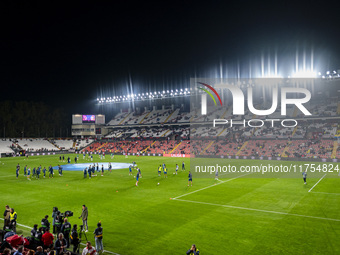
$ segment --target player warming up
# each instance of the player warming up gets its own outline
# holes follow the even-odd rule
[[[188,187],[190,182],[191,182],[191,187],[192,185],[192,175],[190,171],[189,170],[188,179]]]
[[[141,176],[141,171],[138,167],[137,169],[136,182],[136,186],[138,186],[139,180],[139,179]]]
[[[160,178],[161,175],[162,167],[163,166],[159,165],[158,170],[158,175]]]
[[[307,176],[306,170],[304,170],[304,172],[302,174],[304,182],[304,184],[307,184],[306,180]]]

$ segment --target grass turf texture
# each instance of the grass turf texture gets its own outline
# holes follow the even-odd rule
[[[61,178],[56,170],[54,179],[45,178],[29,181],[23,175],[23,168],[26,164],[31,167],[55,165],[60,164],[58,156],[50,156],[30,157],[27,161],[22,158],[2,158],[0,166],[0,200],[3,207],[8,204],[18,212],[18,223],[28,226],[39,224],[44,215],[49,214],[51,222],[52,207],[56,206],[63,212],[70,209],[75,215],[69,218],[70,223],[81,225],[81,220],[77,218],[81,213],[81,205],[86,204],[89,211],[89,231],[86,236],[94,244],[93,232],[99,219],[104,229],[104,249],[120,254],[183,254],[194,242],[203,254],[340,254],[339,236],[340,232],[340,187],[337,173],[326,174],[336,178],[324,178],[312,191],[308,192],[319,179],[319,175],[308,174],[308,184],[304,186],[301,174],[297,173],[297,178],[239,178],[223,183],[212,178],[194,178],[193,187],[187,187],[187,176],[190,163],[188,159],[176,158],[117,156],[112,161],[108,155],[102,160],[95,154],[94,162],[136,162],[142,173],[139,187],[134,186],[136,170],[133,170],[134,176],[128,176],[128,169],[114,170],[110,175],[106,169],[104,178],[100,176],[84,179],[81,171],[64,171]],[[234,165],[250,165],[266,163],[270,161],[235,160],[223,160]],[[164,162],[168,168],[168,178],[158,177],[157,167]],[[15,167],[19,162],[21,167],[19,179],[15,179]],[[25,235],[29,235],[30,229],[18,226],[18,230]],[[180,166],[178,175],[173,175],[176,162]],[[187,170],[181,172],[181,161],[185,161]],[[269,162],[273,164],[289,164],[293,162]],[[176,200],[169,199],[192,192]],[[321,218],[310,218],[296,215],[305,215]],[[281,212],[290,214],[271,213],[267,211]],[[81,154],[79,162],[89,162],[82,159]],[[222,205],[234,206],[236,207],[223,207]],[[75,154],[70,154],[72,160]],[[334,220],[319,219],[329,218]]]

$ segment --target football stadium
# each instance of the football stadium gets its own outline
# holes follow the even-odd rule
[[[217,64],[207,67],[202,65],[194,72],[159,75],[146,71],[138,61],[142,57],[145,65],[149,60],[142,54],[137,57],[123,54],[120,59],[117,49],[112,50],[118,60],[131,56],[131,63],[144,71],[134,75],[135,66],[122,76],[118,68],[112,82],[102,81],[103,71],[98,71],[94,65],[83,70],[86,81],[60,74],[60,81],[65,83],[55,95],[42,91],[29,101],[25,99],[44,87],[18,91],[18,96],[2,95],[0,102],[0,164],[0,200],[4,213],[0,215],[1,231],[0,254],[30,255],[89,254],[93,255],[106,253],[119,255],[142,254],[340,254],[339,236],[340,230],[340,70],[339,55],[330,56],[307,36],[304,44],[293,43],[288,47],[277,44],[263,51],[252,48],[254,55],[230,61],[218,57]],[[29,81],[54,84],[55,74],[44,74],[41,80],[28,75],[24,77]],[[8,80],[20,81],[18,77],[11,76],[6,82],[8,91],[17,91]],[[81,55],[66,53],[78,62],[85,61]],[[56,30],[66,24],[51,23]],[[167,18],[165,14],[155,20],[160,22]],[[151,47],[149,51],[158,54],[157,48]],[[54,64],[48,64],[43,70],[49,70]],[[93,33],[99,36],[100,32],[93,28]],[[67,18],[72,25],[78,22]],[[74,33],[72,29],[60,33]],[[84,47],[90,52],[98,50]],[[66,72],[68,67],[59,67]],[[268,45],[267,40],[259,42]],[[160,54],[155,59],[165,57]],[[72,82],[82,84],[77,87]],[[27,6],[22,9],[32,10]],[[33,42],[40,42],[40,37]]]

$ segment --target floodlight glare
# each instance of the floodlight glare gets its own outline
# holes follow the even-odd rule
[[[316,77],[316,73],[311,71],[299,71],[295,73],[291,76],[294,78],[314,78]]]

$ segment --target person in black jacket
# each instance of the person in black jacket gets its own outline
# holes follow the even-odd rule
[[[97,227],[94,232],[95,240],[96,251],[99,253],[101,251],[103,251],[103,228],[101,227],[101,223],[100,221],[97,225]]]
[[[41,246],[43,245],[42,238],[43,233],[43,229],[41,226],[35,234],[34,239],[34,240],[35,247]]]
[[[45,231],[46,228],[50,228],[50,224],[48,220],[48,217],[50,216],[46,215],[45,216],[41,221],[41,223],[43,230],[44,233]]]
[[[73,245],[73,253],[76,253],[78,246],[80,242],[78,235],[77,228],[77,224],[75,224],[72,229],[71,236],[71,242]],[[79,251],[78,252],[79,254]]]
[[[62,254],[62,253],[66,252],[67,242],[62,233],[59,233],[58,235],[58,239],[55,243],[55,245],[56,255]]]
[[[67,248],[69,248],[70,238],[69,238],[71,230],[71,224],[69,223],[67,218],[65,218],[64,221],[64,223],[61,228],[61,233],[63,233],[65,240],[66,238],[67,244]]]
[[[5,207],[4,215],[3,213],[4,219],[4,227],[9,226],[10,222],[10,208],[7,204]]]
[[[32,230],[31,231],[31,242],[34,243],[34,239],[36,234],[38,231],[38,224],[35,224]]]
[[[188,255],[199,255],[200,253],[195,244],[193,244],[190,249],[185,253]]]

